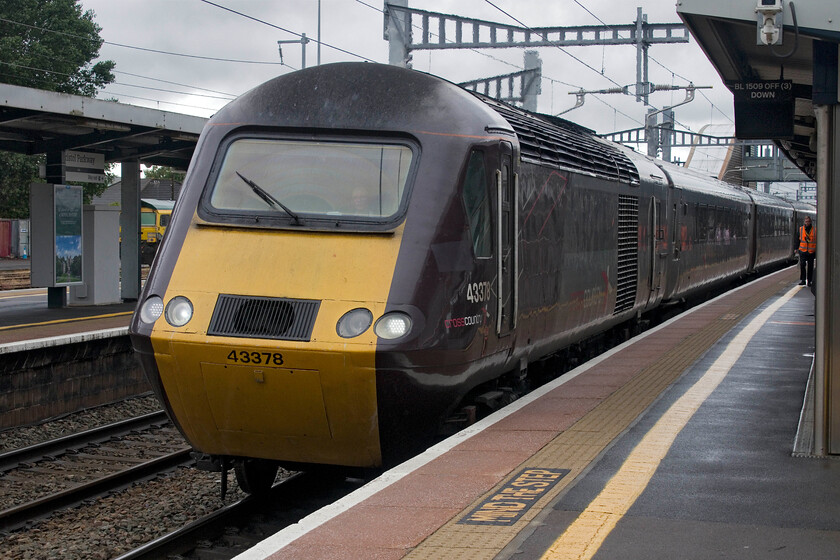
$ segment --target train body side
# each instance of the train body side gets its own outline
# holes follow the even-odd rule
[[[673,184],[672,205],[667,210],[670,221],[669,228],[673,250],[670,263],[670,279],[666,299],[673,300],[685,298],[696,292],[745,274],[750,270],[751,237],[750,232],[751,199],[745,192],[723,183],[674,166],[668,166],[667,171]]]
[[[754,203],[754,211],[752,224],[754,245],[752,270],[761,270],[792,258],[793,254],[791,241],[797,234],[794,224],[794,210],[791,203],[759,191],[748,191]]]

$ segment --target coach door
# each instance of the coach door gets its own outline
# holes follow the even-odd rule
[[[497,318],[496,331],[499,336],[505,336],[515,327],[517,300],[517,280],[515,272],[518,266],[517,259],[517,198],[516,177],[512,165],[512,146],[508,143],[503,141],[500,145],[500,165],[496,172],[497,209],[496,224],[497,241],[496,245],[497,273]]]
[[[682,189],[676,187],[672,189],[673,200],[672,223],[670,228],[671,232],[671,243],[673,256],[673,260],[680,260],[686,239],[687,231],[685,222],[687,210],[687,207],[682,197]]]
[[[654,196],[650,199],[650,209],[649,214],[650,218],[648,246],[650,253],[649,288],[649,295],[648,302],[653,303],[661,298],[662,281],[662,277],[664,269],[664,256],[668,253],[663,253],[662,245],[665,241],[665,228],[663,222],[663,205],[661,200]]]

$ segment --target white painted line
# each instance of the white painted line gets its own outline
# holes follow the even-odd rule
[[[35,350],[64,345],[127,335],[128,333],[128,327],[117,327],[119,328],[106,329],[81,333],[15,342],[0,345],[0,354],[7,354],[24,351]]]

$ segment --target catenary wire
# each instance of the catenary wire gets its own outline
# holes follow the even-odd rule
[[[284,63],[269,61],[256,61],[235,59],[231,59],[166,51],[117,43],[108,41],[93,39],[87,37],[65,32],[57,31],[46,28],[31,25],[3,18],[0,18],[0,22],[10,23],[37,30],[44,31],[87,41],[98,42],[112,46],[160,54],[212,61],[227,62],[244,64],[271,65],[282,66]]]
[[[192,95],[212,99],[222,99],[228,101],[236,97],[235,96],[223,93],[224,97],[190,92],[170,90],[166,89],[114,81],[105,85],[118,85],[168,93],[174,93],[180,95]],[[0,61],[2,65],[50,74],[67,77],[73,77],[73,75],[66,73],[8,62]],[[39,80],[34,78],[28,78],[29,80],[44,83],[48,83],[43,80]]]
[[[522,66],[503,60],[473,48],[465,49],[499,62],[509,66],[518,70],[524,70]],[[591,96],[601,103],[609,107],[618,113],[635,123],[642,124],[637,118],[633,117],[622,111],[595,95]],[[543,74],[542,78],[549,80],[550,82],[559,84],[581,90],[580,86],[552,78]],[[362,0],[354,0],[354,1],[380,13],[384,14],[383,10],[369,4]],[[438,37],[438,35],[430,31],[430,36]],[[413,28],[422,29],[417,25],[412,23]]]
[[[207,4],[232,13],[251,20],[288,33],[302,38],[302,34],[292,31],[271,23],[235,10],[208,0],[198,0]],[[374,60],[339,47],[314,39],[309,40],[321,45],[369,62],[377,62]]]
[[[650,60],[651,60],[670,73],[688,83],[694,83],[692,81],[669,68],[653,56],[649,55]],[[704,97],[709,104],[722,115],[731,122],[734,122],[731,117],[722,110],[708,97],[704,91],[698,90],[701,96]],[[574,0],[576,4],[603,25],[607,25],[602,19],[595,14],[579,0]]]

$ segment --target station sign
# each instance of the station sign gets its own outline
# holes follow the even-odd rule
[[[792,139],[794,134],[794,117],[795,103],[792,80],[779,80],[771,81],[754,80],[726,84],[733,93],[735,118],[735,134],[738,139]]]
[[[104,154],[65,150],[62,161],[65,181],[96,183],[106,183],[106,178],[104,171]]]

